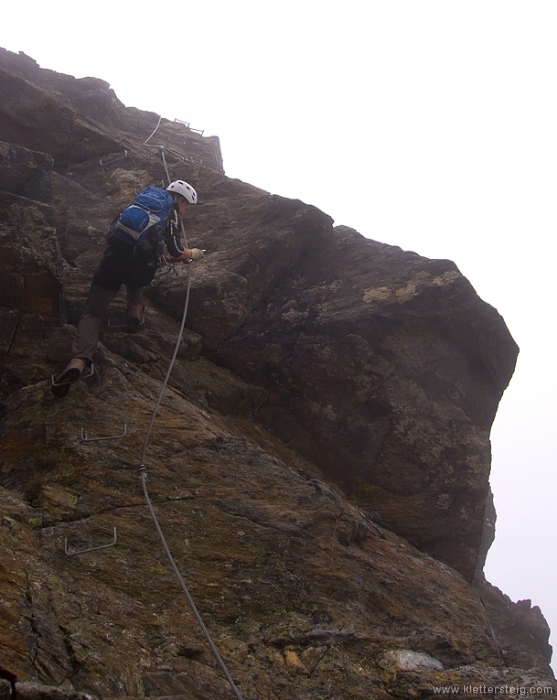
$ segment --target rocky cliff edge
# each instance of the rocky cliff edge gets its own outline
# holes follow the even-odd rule
[[[481,299],[452,262],[430,259],[367,239],[305,203],[276,196],[224,175],[218,139],[121,104],[107,83],[91,78],[79,80],[41,69],[31,58],[1,50],[0,55],[0,391],[2,417],[0,456],[0,606],[0,696],[21,698],[179,696],[186,700],[231,697],[165,557],[144,500],[138,472],[146,431],[172,354],[188,289],[190,300],[184,338],[152,432],[145,461],[148,488],[168,543],[202,616],[245,699],[385,698],[476,693],[479,686],[554,692],[548,627],[540,611],[527,600],[514,604],[480,573],[495,527],[490,492],[490,427],[519,352],[499,313]],[[96,361],[97,375],[76,384],[64,401],[50,395],[50,375],[64,365],[109,221],[145,185],[166,182],[166,171],[195,185],[202,202],[185,219],[189,245],[207,249],[206,259],[191,268],[162,268],[148,292],[150,302],[143,331],[131,337],[117,327],[125,309],[123,297],[113,305]],[[75,552],[114,542],[114,546],[81,554]]]

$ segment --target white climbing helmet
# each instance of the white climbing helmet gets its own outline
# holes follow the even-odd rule
[[[197,194],[194,188],[183,180],[176,180],[169,185],[166,189],[171,192],[174,192],[181,195],[191,204],[197,204]]]

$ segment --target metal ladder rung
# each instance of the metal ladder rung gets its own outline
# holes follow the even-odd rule
[[[90,378],[96,374],[96,370],[94,365],[93,363],[88,367],[86,367],[82,374],[75,379],[77,380],[86,379]],[[63,386],[69,382],[56,382],[56,375],[52,374],[51,377],[51,382],[52,386],[56,387]],[[62,375],[58,374],[58,378]],[[64,372],[61,374],[65,374],[65,370]]]
[[[81,429],[80,437],[82,441],[97,441],[104,440],[119,439],[123,438],[127,436],[127,423],[124,423],[123,430],[121,434],[110,436],[92,437],[88,437],[83,426]]]
[[[113,159],[109,161],[103,162],[102,157],[99,161],[100,165],[104,167],[108,165],[123,159],[129,156],[128,150],[124,150],[124,154],[123,155]]]
[[[124,323],[120,324],[119,323],[115,324],[112,323],[112,319],[109,318],[107,322],[107,326],[112,329],[118,329],[129,328],[130,326],[129,322]],[[138,328],[144,326],[145,322],[146,321],[143,317],[138,325]]]
[[[117,542],[117,529],[115,525],[113,528],[113,540],[108,544],[102,545],[81,550],[74,551],[70,551],[68,547],[68,539],[66,536],[64,539],[64,551],[67,556],[74,556],[90,552],[109,548],[114,546]]]

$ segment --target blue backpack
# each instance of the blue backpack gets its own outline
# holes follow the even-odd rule
[[[141,191],[130,205],[124,209],[111,225],[109,231],[119,239],[133,243],[142,243],[151,227],[155,227],[157,238],[161,237],[167,222],[170,210],[174,202],[170,193],[166,190],[157,187],[149,186]]]

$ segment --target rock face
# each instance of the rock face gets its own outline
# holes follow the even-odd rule
[[[525,601],[515,604],[484,580],[481,570],[493,534],[489,432],[500,398],[512,375],[518,350],[498,312],[480,299],[452,262],[428,259],[365,238],[301,201],[284,199],[224,175],[218,139],[122,105],[105,82],[42,71],[32,59],[0,50],[0,389],[2,418],[0,454],[0,637],[1,695],[26,697],[171,696],[195,699],[232,697],[166,559],[144,499],[138,467],[147,469],[147,486],[174,559],[244,699],[426,697],[441,687],[503,686],[556,689],[550,667],[549,629],[539,610]],[[189,245],[207,249],[206,259],[192,267],[163,268],[150,289],[144,331],[131,337],[117,328],[124,300],[115,302],[96,357],[97,377],[77,383],[64,401],[51,396],[49,376],[64,365],[109,221],[145,185],[166,181],[168,174],[194,183],[202,202],[184,217]],[[175,343],[188,291],[189,305],[183,341],[148,442],[144,440]]]

